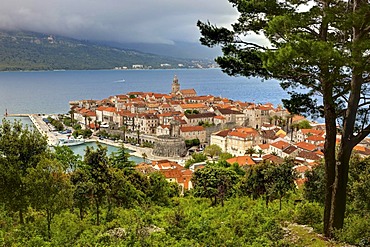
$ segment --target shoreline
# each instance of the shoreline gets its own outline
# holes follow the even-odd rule
[[[98,142],[107,145],[113,146],[119,148],[123,144],[125,148],[130,149],[128,150],[134,151],[129,155],[135,156],[142,159],[144,152],[146,155],[148,160],[153,161],[164,160],[168,160],[177,162],[181,164],[185,164],[187,157],[164,157],[156,156],[152,154],[153,150],[152,148],[143,147],[132,145],[127,143],[115,142],[111,140],[105,139],[102,140],[95,136],[90,137],[92,138],[86,139],[85,138],[85,142]],[[65,138],[65,136],[56,132],[51,131],[48,125],[43,121],[43,117],[36,114],[28,114],[28,116],[34,126],[39,132],[41,134],[47,136],[47,141],[49,146],[54,146],[58,145],[60,138]]]

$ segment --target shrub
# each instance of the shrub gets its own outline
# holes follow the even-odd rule
[[[307,202],[299,205],[297,205],[295,213],[295,222],[299,224],[309,225],[317,229],[320,225],[322,223],[323,215],[323,207],[318,203],[311,203]]]

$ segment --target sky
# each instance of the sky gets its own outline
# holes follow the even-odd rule
[[[172,44],[177,41],[181,41],[194,43],[198,42],[200,35],[196,24],[198,20],[209,21],[214,24],[227,27],[237,19],[238,13],[227,0],[9,0],[2,0],[0,11],[0,29],[11,30],[20,30],[47,33],[88,40],[112,41],[121,43],[132,42],[162,44]]]

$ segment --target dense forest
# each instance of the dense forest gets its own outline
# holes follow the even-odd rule
[[[0,31],[0,53],[1,57],[0,66],[0,71],[27,70],[54,70],[58,69],[73,70],[102,69],[111,69],[117,67],[126,67],[131,68],[135,64],[140,64],[146,67],[161,68],[160,64],[170,64],[172,68],[178,68],[178,64],[182,64],[186,67],[193,65],[190,59],[186,59],[167,57],[130,50],[105,46],[86,41],[82,41],[59,36],[49,35],[30,32],[10,32]]]
[[[129,155],[123,147],[116,153],[107,156],[107,149],[99,145],[97,149],[87,148],[83,159],[74,153],[67,147],[56,147],[53,151],[47,146],[46,139],[35,130],[31,130],[17,122],[12,123],[4,120],[0,128],[0,246],[208,246],[343,246],[342,244],[324,241],[322,237],[314,238],[312,234],[304,239],[300,225],[308,225],[317,233],[323,232],[324,174],[323,165],[319,165],[306,174],[307,180],[303,188],[297,189],[294,183],[296,175],[292,170],[294,163],[287,159],[283,164],[263,163],[244,169],[236,165],[231,165],[221,159],[216,162],[209,162],[205,167],[194,172],[192,180],[194,188],[181,195],[181,188],[175,183],[167,182],[161,173],[156,172],[144,174],[135,169],[135,164],[128,160]],[[348,194],[349,199],[344,228],[335,234],[337,241],[363,246],[370,245],[370,159],[362,159],[353,154],[351,165]]]

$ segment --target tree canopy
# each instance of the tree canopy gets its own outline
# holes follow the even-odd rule
[[[199,21],[198,23],[202,36],[200,40],[202,44],[211,47],[218,45],[222,46],[223,55],[215,60],[228,75],[258,76],[264,78],[274,78],[280,80],[283,88],[289,91],[291,98],[283,101],[284,105],[293,114],[299,113],[314,116],[325,116],[326,136],[324,153],[325,157],[326,191],[324,223],[325,236],[331,237],[334,229],[342,229],[346,202],[346,191],[348,179],[349,161],[353,147],[366,137],[370,132],[368,90],[370,62],[370,41],[369,37],[370,25],[370,4],[364,0],[341,1],[324,0],[320,1],[266,0],[259,1],[245,0],[228,0],[239,11],[240,15],[236,23],[233,23],[230,29]],[[263,35],[268,41],[268,45],[264,45],[251,38],[251,34]],[[336,145],[337,123],[342,135],[338,153],[336,155]]]

